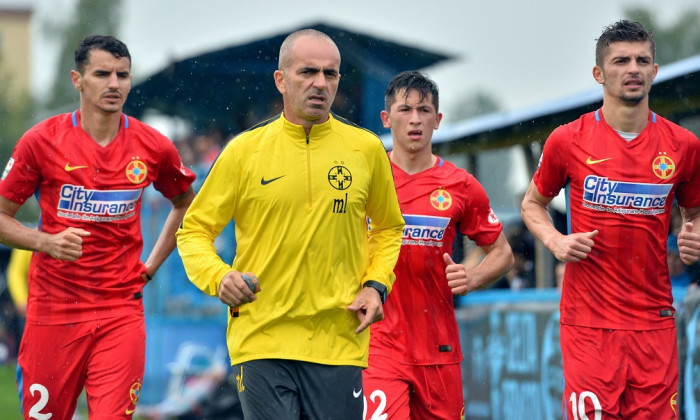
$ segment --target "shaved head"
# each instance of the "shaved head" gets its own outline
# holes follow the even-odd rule
[[[337,47],[334,41],[329,36],[322,32],[312,29],[303,29],[292,33],[284,40],[280,48],[278,66],[279,70],[286,71],[291,63],[291,55],[294,43],[299,39],[305,37],[314,38],[327,41]]]

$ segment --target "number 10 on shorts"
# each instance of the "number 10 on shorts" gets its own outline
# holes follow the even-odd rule
[[[577,398],[577,393],[572,392],[569,401],[574,420],[602,420],[602,407],[597,396],[593,392],[587,391],[583,391]],[[595,415],[593,419],[590,419],[586,414],[585,406],[586,402],[586,399],[590,399],[591,402],[595,411]]]

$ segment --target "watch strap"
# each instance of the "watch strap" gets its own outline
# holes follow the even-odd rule
[[[383,284],[377,281],[372,280],[368,280],[363,284],[363,288],[368,287],[375,288],[373,289],[377,290],[380,296],[382,304],[384,304],[386,300],[387,296],[387,287]]]

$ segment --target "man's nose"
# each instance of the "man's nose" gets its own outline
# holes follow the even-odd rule
[[[314,78],[313,85],[318,88],[321,89],[325,89],[327,85],[326,75],[322,72],[318,72],[315,76]]]
[[[109,77],[109,87],[113,89],[115,89],[119,87],[119,79],[116,73],[112,73]]]

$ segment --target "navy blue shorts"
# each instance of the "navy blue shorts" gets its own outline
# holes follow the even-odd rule
[[[262,420],[277,419],[282,420],[313,419],[336,420],[363,419],[362,367],[353,366],[334,366],[291,360],[271,359],[249,361],[233,366],[237,381],[237,388],[245,420]]]

